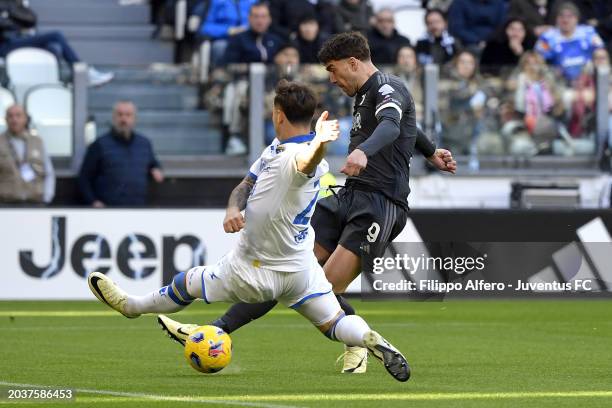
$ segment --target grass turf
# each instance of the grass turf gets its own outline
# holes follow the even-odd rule
[[[216,375],[201,375],[189,367],[179,346],[163,337],[153,316],[128,321],[96,302],[0,302],[0,380],[4,393],[0,406],[33,406],[34,400],[17,404],[6,399],[7,383],[45,385],[76,389],[76,401],[47,402],[43,406],[96,407],[188,406],[331,407],[493,407],[612,407],[612,301],[459,301],[439,303],[377,302],[351,302],[366,320],[404,352],[414,371],[408,383],[396,383],[373,358],[365,375],[339,375],[333,363],[342,350],[340,344],[329,341],[294,312],[278,307],[267,316],[233,334],[234,352],[232,364]],[[175,316],[179,321],[206,323],[225,309],[225,305],[196,304]]]

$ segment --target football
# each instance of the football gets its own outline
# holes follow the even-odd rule
[[[198,327],[187,339],[184,352],[187,360],[194,369],[203,373],[214,373],[220,371],[230,363],[232,354],[232,345],[230,336],[221,329],[210,325]]]

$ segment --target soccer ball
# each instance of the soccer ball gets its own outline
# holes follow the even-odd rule
[[[221,329],[210,325],[198,327],[187,339],[184,352],[187,360],[192,367],[196,370],[205,373],[214,373],[220,371],[230,363],[232,352],[231,337]]]

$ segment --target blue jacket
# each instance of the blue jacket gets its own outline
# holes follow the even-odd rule
[[[503,0],[454,0],[449,10],[449,32],[454,36],[461,40],[464,45],[471,45],[488,40],[492,33],[503,24],[505,18],[506,10]]]
[[[151,142],[145,137],[134,132],[128,141],[111,130],[91,144],[86,153],[79,176],[79,187],[86,203],[91,204],[97,199],[110,206],[137,206],[146,204],[149,175],[152,168],[159,168],[160,164],[155,157]]]
[[[226,50],[224,58],[224,63],[253,63],[257,62],[272,63],[274,57],[284,42],[280,37],[272,33],[267,32],[260,36],[251,30],[248,30],[230,38]],[[265,56],[257,46],[257,42],[260,37],[263,45],[266,51]]]
[[[211,0],[206,14],[204,17],[204,1],[195,7],[193,13],[199,15],[203,22],[199,30],[199,34],[214,40],[219,39],[228,38],[228,31],[231,27],[240,26],[248,26],[248,17],[251,7],[257,0]]]

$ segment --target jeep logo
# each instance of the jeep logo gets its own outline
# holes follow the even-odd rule
[[[134,279],[143,279],[155,272],[158,265],[158,251],[152,239],[144,234],[130,233],[117,244],[115,259],[118,270],[127,277]],[[92,233],[77,237],[69,250],[70,263],[76,274],[85,277],[94,270],[105,274],[109,271],[112,260],[112,248],[108,241],[103,235]],[[50,239],[51,249],[51,256],[49,262],[41,267],[33,262],[33,250],[19,250],[19,264],[24,273],[34,278],[48,279],[60,273],[65,265],[67,249],[66,236],[66,217],[52,217],[51,235]],[[163,235],[162,239],[161,252],[161,264],[164,282],[168,280],[178,272],[175,263],[175,253],[180,246],[186,245],[192,250],[191,266],[205,265],[206,249],[200,239],[192,235],[186,235],[179,237]]]

